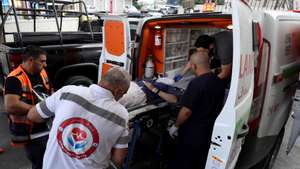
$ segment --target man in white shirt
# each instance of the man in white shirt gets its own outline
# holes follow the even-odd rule
[[[56,169],[60,168],[69,169],[104,169],[109,167],[110,161],[119,166],[122,164],[127,152],[129,138],[129,134],[127,124],[129,119],[127,110],[121,104],[117,102],[128,90],[130,82],[130,78],[127,72],[118,68],[111,68],[97,85],[91,85],[90,87],[76,86],[68,86],[64,87],[30,110],[27,117],[34,122],[40,122],[47,118],[55,115],[46,150],[43,163],[43,169]]]

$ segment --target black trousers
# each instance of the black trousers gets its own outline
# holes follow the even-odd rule
[[[191,145],[187,145],[179,144],[176,146],[176,150],[175,157],[171,162],[169,166],[169,169],[204,169],[205,167],[207,157],[209,148],[206,144],[202,145],[196,145],[198,146]]]
[[[45,136],[31,140],[30,143],[26,144],[24,148],[25,148],[25,151],[27,158],[31,161],[32,165],[32,169],[42,169],[43,163],[43,159],[46,148],[46,145],[48,140],[48,136],[49,135]]]

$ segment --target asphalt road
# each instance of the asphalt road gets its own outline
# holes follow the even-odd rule
[[[289,154],[289,155],[286,154],[286,150],[289,136],[290,136],[291,128],[293,120],[294,119],[290,118],[287,123],[284,138],[282,144],[273,169],[300,169],[300,138],[299,136],[292,150]]]
[[[26,159],[25,154],[23,148],[13,148],[10,146],[8,128],[6,115],[3,113],[3,109],[2,98],[0,98],[0,147],[5,148],[6,151],[4,153],[0,154],[0,169],[31,169],[30,162]],[[300,139],[298,139],[293,149],[288,156],[285,152],[287,146],[288,138],[290,131],[292,120],[290,119],[287,125],[285,134],[283,142],[278,156],[274,166],[274,169],[300,169]]]
[[[0,169],[27,169],[31,168],[30,162],[26,159],[25,154],[23,148],[13,148],[10,146],[7,119],[6,115],[3,112],[3,102],[1,97],[0,100],[0,147],[1,147],[5,149],[5,152],[0,154]]]

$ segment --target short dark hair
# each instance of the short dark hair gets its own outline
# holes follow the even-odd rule
[[[30,45],[26,47],[23,53],[22,59],[24,60],[22,61],[27,61],[31,56],[33,59],[37,59],[41,56],[39,55],[46,55],[45,49],[44,51],[41,47],[37,46]]]
[[[202,35],[198,37],[195,43],[195,47],[197,48],[202,47],[208,49],[209,49],[210,44],[216,43],[215,42],[215,38],[208,35]]]

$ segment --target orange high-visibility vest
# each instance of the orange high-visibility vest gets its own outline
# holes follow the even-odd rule
[[[11,139],[12,143],[16,144],[21,143],[25,143],[29,141],[30,140],[30,136],[33,124],[32,122],[28,120],[26,115],[14,115],[10,114],[9,117],[10,127],[9,125],[11,135]],[[21,94],[21,98],[20,100],[25,102],[28,104],[36,105],[35,98],[35,96],[32,90],[32,86],[30,80],[24,70],[20,65],[7,76],[10,77],[16,77],[21,83],[22,90]],[[43,68],[40,74],[44,85],[47,90],[47,94],[51,93],[49,82],[49,80],[46,72]]]

